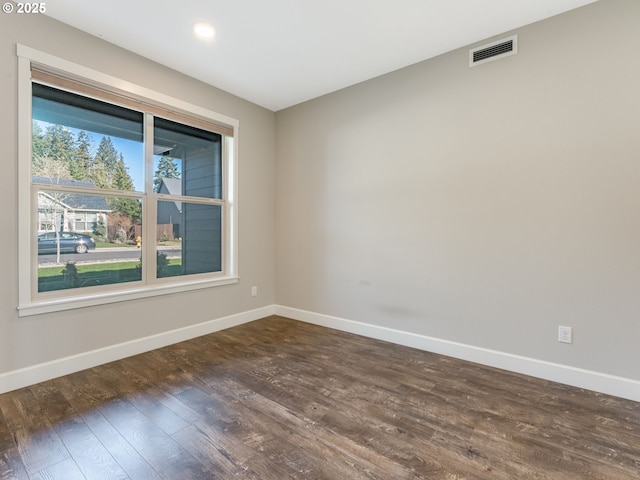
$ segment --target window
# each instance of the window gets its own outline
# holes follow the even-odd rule
[[[20,203],[22,223],[20,227],[21,265],[30,265],[20,272],[20,314],[30,314],[236,282],[236,211],[233,205],[236,121],[138,87],[122,90],[111,86],[122,82],[19,45],[20,69]],[[57,63],[64,63],[70,72],[61,74]]]

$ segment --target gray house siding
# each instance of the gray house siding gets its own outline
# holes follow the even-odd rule
[[[184,223],[182,249],[183,247],[183,269],[185,274],[221,271],[222,263],[221,253],[222,223],[221,207],[189,203],[183,203],[183,215]],[[222,194],[221,141],[210,144],[210,148],[200,150],[194,155],[189,155],[183,165],[183,185],[185,195],[212,198],[221,198]]]
[[[158,240],[165,235],[171,238],[182,238],[183,234],[182,229],[182,202],[176,201],[159,201],[157,208]],[[163,178],[157,193],[164,194],[181,195],[182,189],[182,183],[181,179],[177,179]]]
[[[158,203],[157,218],[158,225],[162,225],[171,230],[174,236],[182,238],[182,274],[190,274],[222,271],[222,207],[214,205],[206,205],[182,201],[163,200]],[[181,196],[213,198],[220,199],[223,193],[221,143],[218,138],[218,141],[198,142],[197,146],[184,145],[181,151],[182,178],[176,179],[163,178],[157,193]]]
[[[184,206],[184,216],[186,228],[183,239],[183,270],[185,274],[221,271],[221,239],[222,223],[220,206],[215,206],[189,203]]]

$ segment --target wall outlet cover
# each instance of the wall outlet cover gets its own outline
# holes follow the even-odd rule
[[[572,327],[563,326],[559,326],[558,329],[558,342],[565,343],[572,343]]]

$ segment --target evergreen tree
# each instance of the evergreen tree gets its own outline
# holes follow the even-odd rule
[[[71,157],[73,151],[74,141],[71,131],[60,125],[52,125],[48,127],[44,136],[45,156],[50,158],[68,163]]]
[[[162,156],[159,161],[157,168],[154,174],[154,179],[153,186],[154,192],[158,192],[161,183],[163,178],[180,178],[180,173],[178,167],[173,158],[165,156]]]
[[[88,180],[90,176],[90,170],[92,165],[91,146],[91,138],[85,130],[79,132],[76,139],[74,152],[70,164],[69,169],[73,178],[77,180]]]
[[[141,205],[138,200],[134,198],[117,197],[110,200],[110,205],[113,211],[126,216],[135,221],[141,220]],[[134,186],[133,181],[129,174],[122,154],[119,154],[119,159],[115,164],[113,170],[113,178],[112,187],[119,190],[134,191]]]
[[[99,215],[97,221],[94,223],[93,228],[93,232],[98,238],[102,239],[106,239],[107,237],[107,227],[105,223],[105,219],[103,215]]]
[[[118,197],[110,197],[108,202],[110,207],[113,212],[129,218],[134,223],[139,223],[142,215],[142,206],[138,199],[134,198]]]
[[[128,172],[128,168],[125,164],[123,155],[120,152],[119,159],[114,166],[113,175],[113,182],[112,186],[116,189],[121,190],[134,191],[134,184],[132,179]]]
[[[103,137],[95,154],[90,171],[89,179],[99,188],[113,188],[114,174],[118,162],[120,158],[120,153],[116,150],[110,137]]]
[[[38,122],[34,121],[32,125],[32,156],[35,163],[46,156],[46,143],[44,139],[44,133],[41,126]]]
[[[40,126],[34,122],[33,127],[34,134],[32,146],[33,150],[32,167],[33,175],[50,176],[43,172],[52,170],[52,165],[56,165],[55,169],[56,173],[55,178],[62,179],[60,178],[68,179],[72,178],[69,166],[74,144],[72,133],[64,127],[59,125],[54,125],[48,126],[44,135]]]

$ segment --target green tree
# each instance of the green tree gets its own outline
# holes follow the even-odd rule
[[[133,223],[137,223],[141,220],[142,214],[142,207],[140,201],[134,198],[118,197],[112,197],[108,203],[112,211],[132,219]]]
[[[117,197],[110,200],[110,206],[113,211],[128,217],[137,223],[141,218],[141,204],[136,198]],[[119,154],[119,158],[113,167],[112,176],[112,187],[119,190],[130,191],[134,190],[133,180],[130,176],[122,154]]]
[[[33,128],[35,136],[32,146],[32,170],[34,175],[42,175],[37,171],[45,170],[49,170],[51,165],[43,165],[43,162],[53,162],[59,166],[63,166],[63,169],[58,168],[58,173],[55,178],[61,178],[68,179],[72,178],[69,169],[69,165],[73,150],[74,142],[72,132],[60,125],[54,125],[48,126],[44,135],[40,126],[35,122]],[[59,175],[63,170],[65,172],[64,176]]]
[[[73,135],[70,130],[60,125],[52,125],[47,128],[44,138],[45,144],[45,152],[48,157],[68,163],[72,155],[74,143]]]
[[[46,143],[44,137],[44,133],[41,126],[37,121],[33,121],[32,128],[32,155],[33,159],[43,159],[46,155]]]
[[[116,150],[111,137],[103,137],[99,145],[91,165],[89,178],[98,188],[112,188],[114,181],[114,175],[118,161],[121,159],[121,154]]]
[[[91,138],[87,132],[83,130],[78,133],[75,143],[75,146],[69,167],[72,177],[77,180],[89,180],[92,163],[91,146]]]
[[[105,223],[105,220],[103,215],[99,215],[97,220],[95,223],[94,221],[93,230],[94,235],[99,238],[103,240],[107,238],[107,227]]]
[[[165,156],[162,156],[159,161],[158,165],[154,174],[153,190],[157,193],[158,192],[163,178],[180,178],[180,173],[178,167],[173,158]]]
[[[128,168],[125,163],[123,155],[119,153],[119,159],[115,163],[113,167],[112,174],[112,187],[119,190],[134,191],[134,184],[132,179],[128,172]]]

